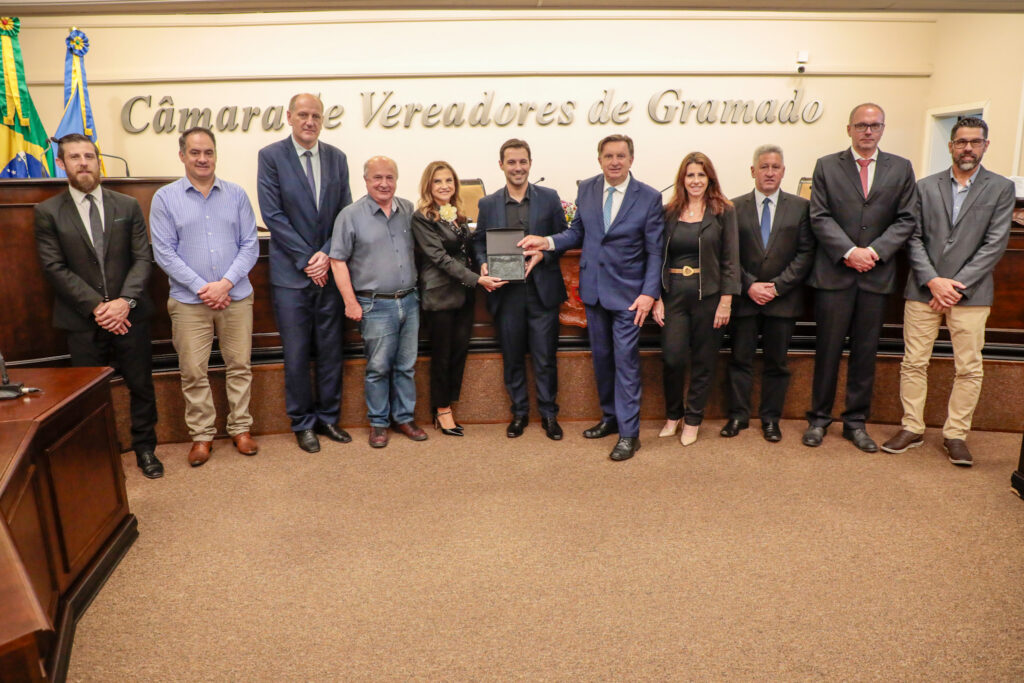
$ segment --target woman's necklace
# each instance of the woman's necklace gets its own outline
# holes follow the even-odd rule
[[[698,215],[703,216],[704,210],[703,203],[700,203],[696,209],[694,209],[692,204],[688,204],[686,210],[686,216],[689,218],[693,218]]]

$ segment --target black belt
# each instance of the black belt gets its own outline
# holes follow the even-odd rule
[[[378,293],[370,291],[356,291],[355,294],[365,298],[400,299],[401,299],[417,290],[413,288],[406,289],[391,293]]]

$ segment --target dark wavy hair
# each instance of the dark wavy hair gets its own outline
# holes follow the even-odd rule
[[[460,182],[457,174],[452,166],[447,161],[433,161],[425,168],[421,178],[420,187],[420,195],[416,209],[432,221],[438,221],[440,217],[431,191],[434,174],[440,170],[447,170],[451,172],[455,183],[455,189],[449,203],[457,209],[456,223],[462,224],[467,222],[467,218],[462,211],[460,195]]]
[[[673,196],[665,208],[666,216],[671,217],[679,216],[688,201],[688,197],[685,185],[686,168],[691,164],[696,164],[702,167],[708,179],[708,183],[705,192],[705,198],[714,215],[721,215],[728,208],[732,206],[732,202],[722,192],[718,176],[710,159],[704,154],[700,152],[691,152],[684,157],[679,167],[674,185]]]

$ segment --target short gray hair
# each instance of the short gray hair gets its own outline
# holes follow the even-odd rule
[[[363,167],[363,178],[366,179],[367,177],[369,165],[373,162],[380,161],[385,161],[390,163],[394,169],[396,178],[398,177],[398,170],[397,163],[392,159],[386,156],[381,155],[377,155],[365,160]]]
[[[784,156],[782,148],[775,144],[764,144],[757,147],[754,152],[752,165],[756,166],[758,163],[761,156],[767,154],[778,154],[784,163]]]

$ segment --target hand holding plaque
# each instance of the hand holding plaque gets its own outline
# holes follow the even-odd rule
[[[487,262],[487,275],[497,280],[517,282],[525,280],[527,272],[525,256],[516,243],[524,239],[525,233],[522,229],[489,229],[486,234]]]

